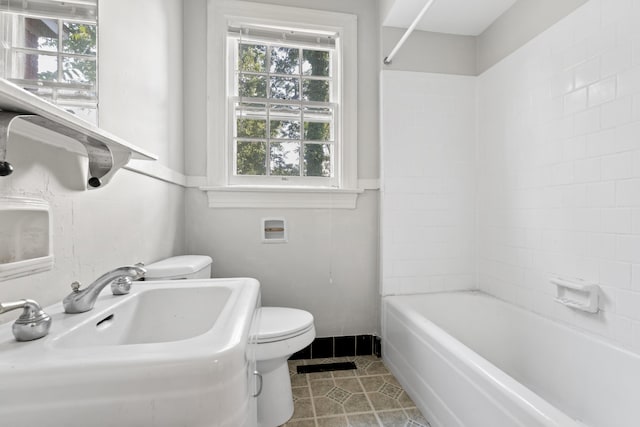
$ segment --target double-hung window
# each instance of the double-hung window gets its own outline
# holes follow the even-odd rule
[[[340,53],[336,44],[336,33],[313,31],[289,27],[279,28],[240,24],[236,27],[229,28],[228,47],[230,54],[229,87],[229,139],[232,170],[230,182],[234,184],[290,184],[333,187],[338,187],[338,165],[340,161],[340,123],[339,119],[340,81]]]
[[[251,2],[235,1],[221,2],[209,0],[207,136],[208,140],[207,185],[200,187],[208,193],[209,207],[273,207],[354,208],[358,193],[357,158],[357,22],[356,15]]]

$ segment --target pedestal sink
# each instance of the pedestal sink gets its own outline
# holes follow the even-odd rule
[[[254,312],[259,300],[259,283],[253,279],[212,279],[201,280],[135,283],[129,295],[113,297],[108,290],[99,297],[93,310],[79,314],[65,314],[60,303],[44,309],[54,319],[49,335],[39,340],[19,343],[13,339],[10,323],[0,325],[0,424],[14,427],[40,425],[51,427],[172,427],[255,426],[253,371],[249,345]]]

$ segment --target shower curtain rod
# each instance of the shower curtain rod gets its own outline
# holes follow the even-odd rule
[[[391,64],[393,58],[397,52],[402,46],[406,40],[411,34],[428,9],[431,7],[435,0],[428,0],[420,12],[412,23],[407,29],[403,36],[392,50],[388,56],[384,58],[383,63],[387,65]]]

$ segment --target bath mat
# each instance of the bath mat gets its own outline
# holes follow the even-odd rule
[[[348,370],[353,370],[357,369],[357,368],[354,362],[340,362],[338,363],[315,364],[313,365],[303,365],[297,366],[297,373],[302,374],[333,371]]]

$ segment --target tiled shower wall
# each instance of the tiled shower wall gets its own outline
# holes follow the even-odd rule
[[[479,286],[483,290],[549,317],[561,320],[616,341],[625,346],[640,350],[640,24],[640,2],[627,0],[592,0],[478,78],[479,215]],[[601,313],[594,315],[574,311],[554,302],[555,288],[548,281],[551,273],[600,283],[602,290]]]
[[[475,93],[476,77],[470,77],[395,71],[384,71],[381,76],[383,129],[382,134],[381,243],[382,285],[381,294],[386,295],[464,289],[474,286],[475,254]]]

